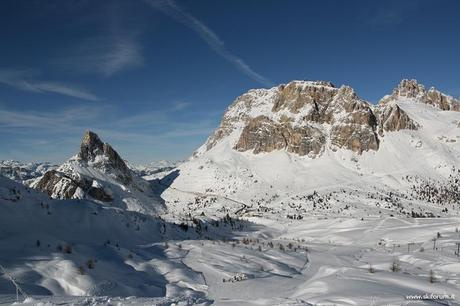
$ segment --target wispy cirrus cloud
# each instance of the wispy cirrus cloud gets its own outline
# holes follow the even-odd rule
[[[52,81],[38,79],[39,72],[28,70],[0,70],[0,84],[6,85],[23,91],[27,91],[37,93],[53,93],[85,100],[92,101],[96,101],[100,100],[96,95],[82,88],[75,86]]]
[[[181,23],[195,32],[207,43],[212,50],[235,66],[238,69],[249,77],[265,86],[270,87],[274,84],[268,79],[255,71],[242,59],[227,49],[222,39],[213,31],[201,21],[185,10],[172,0],[145,0],[145,2],[155,9],[159,10],[166,15]]]
[[[108,77],[112,76],[120,72],[143,66],[144,62],[144,58],[142,52],[142,46],[134,34],[110,33],[112,34],[91,37],[82,41],[76,46],[72,50],[68,50],[69,55],[58,59],[54,60],[58,65],[80,72],[87,73],[96,73]]]
[[[0,108],[0,128],[4,131],[28,135],[38,131],[41,136],[45,138],[50,134],[75,135],[80,135],[87,129],[94,129],[116,139],[139,143],[138,141],[149,142],[170,137],[182,137],[190,135],[208,135],[216,125],[216,120],[220,114],[206,112],[184,121],[176,118],[178,110],[173,103],[172,107],[162,110],[143,111],[129,115],[125,115],[118,109],[108,105],[98,105],[71,107],[55,111],[20,111]]]
[[[143,47],[141,40],[142,28],[142,21],[133,21],[126,12],[129,12],[131,5],[129,1],[103,1],[95,5],[91,1],[82,6],[88,9],[97,8],[94,12],[90,13],[82,24],[83,27],[87,26],[91,26],[92,32],[84,37],[72,40],[69,44],[60,51],[59,55],[52,59],[50,62],[60,69],[78,73],[93,74],[98,74],[106,77],[110,77],[125,71],[141,67],[144,65]]]
[[[409,12],[416,12],[419,8],[420,3],[416,1],[411,2],[407,1],[388,1],[384,2],[376,2],[372,10],[367,15],[367,23],[373,27],[380,28],[385,28],[399,26],[404,22],[405,16]]]

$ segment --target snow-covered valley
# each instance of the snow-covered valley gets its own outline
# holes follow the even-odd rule
[[[145,167],[128,165],[109,144],[102,142],[96,134],[87,131],[83,137],[80,152],[61,165],[26,177],[0,177],[0,305],[16,302],[16,284],[20,289],[19,302],[24,304],[129,305],[388,305],[426,304],[456,305],[460,296],[460,206],[460,109],[458,101],[433,89],[427,90],[412,80],[403,80],[397,88],[376,106],[361,100],[347,85],[337,88],[328,82],[295,81],[269,89],[253,90],[239,97],[227,110],[220,126],[189,160],[178,164],[162,163]],[[12,162],[5,162],[5,173],[20,173],[16,169],[30,169]]]

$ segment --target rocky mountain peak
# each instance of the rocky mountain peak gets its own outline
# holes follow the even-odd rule
[[[83,160],[89,161],[94,159],[97,155],[102,155],[104,151],[104,144],[100,139],[97,134],[89,130],[84,133],[80,146],[80,148],[79,157]]]
[[[392,94],[384,97],[378,104],[385,104],[396,101],[402,99],[410,99],[414,101],[424,103],[433,106],[442,110],[453,111],[460,111],[460,102],[452,97],[447,95],[432,87],[428,90],[426,90],[425,86],[417,82],[417,80],[411,79],[412,80],[403,79],[397,87],[393,90]]]
[[[77,158],[73,158],[66,162],[56,169],[46,172],[37,182],[33,183],[33,187],[43,191],[55,198],[79,198],[87,196],[102,202],[111,202],[113,199],[110,193],[99,183],[100,177],[105,177],[127,186],[133,182],[133,174],[124,161],[119,155],[109,144],[102,141],[97,134],[91,131],[86,131],[83,136]],[[90,174],[95,170],[102,172],[99,176],[94,177]],[[92,169],[89,171],[81,171],[81,169]],[[111,185],[111,182],[106,182],[106,185]]]
[[[415,98],[421,95],[425,94],[425,89],[424,85],[418,83],[417,80],[413,79],[409,80],[410,79],[403,79],[399,84],[393,91],[393,95],[396,96],[410,98]]]
[[[102,142],[96,133],[88,130],[83,136],[80,147],[80,151],[78,154],[79,159],[91,163],[95,166],[103,167],[106,166],[110,166],[126,174],[129,174],[129,169],[125,162],[113,148],[107,143]]]

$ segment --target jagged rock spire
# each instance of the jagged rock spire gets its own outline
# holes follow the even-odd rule
[[[100,139],[97,134],[89,130],[87,130],[84,134],[81,142],[80,147],[79,157],[83,160],[89,161],[90,160],[94,160],[94,158],[98,155],[102,155],[104,151],[104,144]]]
[[[115,169],[119,170],[123,175],[124,180],[129,180],[130,176],[130,171],[123,159],[120,156],[110,145],[110,144],[102,142],[96,133],[88,130],[83,136],[80,147],[80,152],[78,153],[78,157],[83,160],[88,162],[92,162],[98,164],[104,164],[100,166],[104,166],[109,165]],[[100,156],[105,158],[98,160],[97,157]]]
[[[425,89],[424,85],[418,83],[417,80],[413,79],[409,80],[410,79],[404,79],[399,83],[398,87],[393,90],[393,95],[401,97],[414,98],[415,98],[421,95],[425,94]]]

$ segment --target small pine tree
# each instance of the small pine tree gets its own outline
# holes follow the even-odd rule
[[[81,275],[85,275],[85,270],[83,266],[81,264],[78,269],[78,270],[80,274]]]
[[[40,240],[36,240],[36,247],[40,247],[41,243],[40,244]]]
[[[94,269],[95,265],[95,263],[93,259],[88,259],[88,261],[86,263],[87,268],[90,269]]]

